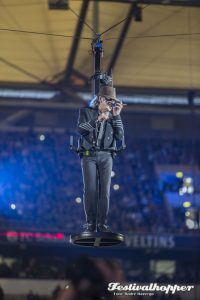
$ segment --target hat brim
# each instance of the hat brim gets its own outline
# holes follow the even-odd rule
[[[108,95],[103,94],[99,94],[99,96],[103,96],[116,101],[123,102],[119,99]]]

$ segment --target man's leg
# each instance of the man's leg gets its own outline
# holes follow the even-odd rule
[[[85,214],[86,218],[86,222],[96,224],[96,204],[95,206],[96,200],[96,157],[88,157],[84,156],[81,160],[82,171],[83,179],[84,190],[83,191],[83,201]]]
[[[110,192],[111,178],[111,173],[113,164],[113,160],[110,152],[99,152],[98,155],[98,169],[99,173],[100,189],[100,195],[98,203],[98,210],[97,223],[100,224],[106,224],[107,220],[107,217],[109,209]]]

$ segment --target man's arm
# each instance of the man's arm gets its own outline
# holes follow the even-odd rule
[[[124,129],[123,124],[121,118],[121,116],[119,115],[115,115],[117,116],[113,116],[112,120],[112,124],[114,137],[118,140],[122,140],[124,136]]]
[[[80,134],[84,136],[84,135],[88,135],[90,132],[94,130],[96,125],[96,120],[94,119],[90,119],[92,120],[87,121],[86,112],[84,108],[82,108],[79,110],[79,114],[78,121],[77,130]]]

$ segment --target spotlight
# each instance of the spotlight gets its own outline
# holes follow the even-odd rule
[[[15,210],[16,209],[16,205],[12,203],[11,206],[10,204],[11,209]]]
[[[81,198],[79,197],[78,196],[75,200],[77,204],[80,204],[81,202]]]
[[[40,141],[44,141],[45,139],[45,135],[41,134],[39,137]]]
[[[176,177],[179,178],[183,178],[183,172],[179,171],[177,172],[176,173]]]
[[[115,172],[113,170],[111,173],[111,177],[114,177],[115,176]]]
[[[119,188],[120,188],[118,184],[114,184],[113,187],[114,190],[119,190]]]
[[[181,196],[187,193],[188,194],[193,194],[194,192],[193,179],[190,177],[186,177],[184,178],[183,179],[182,186],[179,190],[179,195],[181,195]]]
[[[190,212],[188,211],[186,211],[185,214],[186,217],[189,217],[190,216]]]
[[[185,214],[186,219],[185,217],[186,226],[190,229],[199,229],[200,227],[200,219],[199,215],[200,216],[198,208],[189,208],[185,213]]]
[[[179,189],[179,195],[182,196],[184,195],[183,191],[181,190],[183,189]]]
[[[187,187],[185,186],[182,187],[182,192],[185,194],[187,191]]]
[[[195,222],[193,220],[189,219],[187,219],[186,222],[187,227],[190,229],[194,229],[195,227]]]
[[[67,10],[69,9],[69,5],[68,0],[50,0],[48,1],[49,9],[62,10]]]
[[[185,183],[189,185],[192,184],[192,178],[190,177],[188,177],[184,179]]]
[[[193,186],[189,186],[187,190],[189,194],[191,194],[195,191],[194,190]]]
[[[186,201],[183,203],[183,207],[187,208],[191,206],[191,203],[188,201]]]

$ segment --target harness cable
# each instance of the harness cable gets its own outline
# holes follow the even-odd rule
[[[56,34],[45,32],[38,32],[34,31],[22,30],[6,28],[0,28],[0,31],[16,32],[28,34],[42,35],[49,36],[67,38],[73,38],[89,40],[93,40],[92,38],[88,37],[79,37],[79,38],[74,36],[61,34]],[[190,33],[184,33],[170,34],[152,35],[134,36],[125,37],[125,39],[133,39],[152,38],[164,37],[183,36],[187,36],[200,35],[200,32],[194,32]],[[105,40],[110,41],[108,40],[120,39],[117,37],[112,37],[110,38],[105,38]],[[100,36],[104,33],[101,33],[101,34],[97,36]]]
[[[95,39],[85,37],[81,37],[78,39],[86,39],[96,41],[102,35],[118,25],[126,20],[128,18],[125,18],[116,24],[109,28],[105,31],[100,34],[99,34],[86,22],[82,19],[80,17],[70,6],[69,8],[74,15],[78,18],[80,18],[84,25],[85,24],[95,35]],[[25,33],[41,35],[53,36],[62,37],[76,38],[76,37],[59,34],[48,33],[31,31],[22,30],[18,30],[5,28],[0,28],[0,31],[5,31],[14,32]],[[51,85],[47,82],[41,79],[35,75],[30,73],[23,69],[9,62],[2,58],[0,58],[0,61],[27,75],[28,76],[33,78],[39,80],[39,82],[46,85]]]
[[[82,24],[84,24],[96,35],[98,35],[94,29],[84,20],[81,18],[80,17],[71,7],[69,7],[69,11],[70,9],[72,13],[84,23]]]

